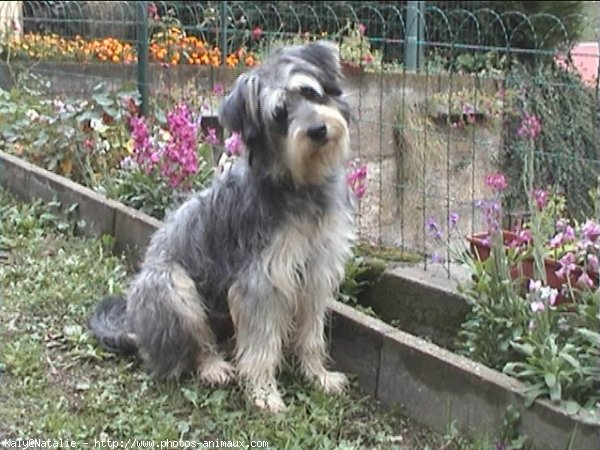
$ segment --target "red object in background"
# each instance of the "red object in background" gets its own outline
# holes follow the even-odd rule
[[[556,304],[566,303],[567,299],[561,292],[562,288],[567,282],[566,277],[559,277],[556,273],[561,267],[560,261],[546,257],[544,261],[547,285],[559,291]],[[480,261],[484,261],[489,258],[491,250],[491,244],[489,241],[489,233],[484,232],[475,234],[465,237],[470,244],[471,251]],[[534,279],[534,261],[532,257],[526,259],[518,266],[511,268],[511,276],[514,280],[522,276],[528,285],[529,280]],[[518,240],[518,234],[507,230],[503,230],[503,240],[505,247],[509,247],[513,243]],[[577,265],[577,268],[570,273],[569,279],[571,286],[576,287],[579,278],[583,272],[583,267]],[[598,285],[598,274],[588,270],[589,277],[593,280],[595,289]]]
[[[600,54],[600,50],[597,42],[584,42],[575,45],[571,51],[571,56],[575,67],[585,84],[591,87],[595,87],[598,73],[598,69]],[[561,65],[564,63],[565,57],[556,57],[557,62]]]

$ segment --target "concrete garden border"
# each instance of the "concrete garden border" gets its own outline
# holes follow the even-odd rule
[[[452,420],[467,434],[480,432],[499,433],[506,407],[513,404],[521,410],[520,432],[529,436],[538,448],[546,450],[563,450],[569,448],[576,450],[598,450],[600,446],[600,421],[578,416],[571,416],[548,401],[538,400],[528,409],[523,408],[523,397],[518,391],[524,386],[514,379],[451,352],[435,344],[393,327],[339,302],[332,302],[329,307],[331,313],[330,334],[331,353],[336,367],[356,376],[360,389],[385,404],[400,407],[405,414],[439,432],[444,432]],[[114,235],[117,251],[123,251],[134,261],[138,259],[153,232],[161,222],[133,209],[111,200],[71,181],[0,151],[0,185],[25,201],[40,199],[46,201],[57,200],[67,207],[77,202],[78,219],[83,219],[86,225],[78,230],[88,236]],[[402,292],[406,298],[415,303],[415,310],[452,310],[460,305],[460,299],[450,288],[433,284],[417,270],[391,270],[386,273],[381,285],[371,292],[378,302],[395,302],[392,293]],[[433,330],[434,325],[425,323],[424,327]]]

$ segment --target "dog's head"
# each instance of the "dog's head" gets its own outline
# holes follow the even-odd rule
[[[349,139],[348,124],[350,113],[348,104],[344,101],[341,83],[342,79],[338,47],[329,41],[318,41],[304,45],[284,47],[274,50],[268,59],[259,67],[238,77],[231,92],[224,100],[219,109],[219,121],[229,131],[240,133],[248,151],[249,162],[275,177],[290,177],[297,184],[320,184],[342,167],[349,153]]]

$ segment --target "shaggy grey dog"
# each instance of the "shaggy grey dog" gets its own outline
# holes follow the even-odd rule
[[[236,374],[257,406],[275,412],[286,408],[275,380],[284,349],[291,349],[298,359],[301,372],[328,393],[341,392],[347,381],[344,374],[326,370],[327,355],[324,328],[326,302],[336,294],[354,238],[352,201],[345,177],[346,161],[349,155],[348,104],[344,101],[338,47],[328,41],[321,41],[299,46],[277,48],[261,66],[239,76],[219,110],[219,120],[226,129],[240,133],[247,151],[228,171],[216,177],[211,187],[189,198],[152,237],[139,272],[132,281],[125,300],[112,297],[105,298],[90,317],[90,329],[103,346],[113,351],[139,353],[151,374],[159,378],[176,377],[188,371],[196,371],[203,380],[211,384],[226,383]],[[214,325],[221,317],[230,317],[233,326],[235,346],[232,365],[218,349]]]

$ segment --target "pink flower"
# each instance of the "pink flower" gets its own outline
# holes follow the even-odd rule
[[[559,261],[560,266],[561,265],[560,269],[556,271],[556,277],[563,278],[568,277],[571,272],[577,269],[575,262],[576,260],[575,256],[571,251],[562,257]]]
[[[574,230],[570,225],[567,225],[563,231],[556,234],[551,240],[549,244],[550,248],[556,248],[568,243],[575,242],[576,238]]]
[[[374,60],[374,56],[369,53],[365,55],[364,55],[363,59],[364,63],[369,64],[373,62]]]
[[[350,169],[346,177],[347,182],[350,187],[359,200],[363,197],[366,192],[367,166],[363,165],[358,165],[358,161],[353,161],[350,165]]]
[[[591,254],[587,256],[587,260],[588,268],[594,272],[598,272],[600,267],[599,266],[599,260],[597,256],[592,254]]]
[[[565,243],[569,243],[575,241],[576,237],[575,232],[572,226],[568,225],[567,225],[564,231],[564,235],[563,242]]]
[[[518,241],[520,245],[527,244],[531,243],[532,239],[532,235],[531,230],[527,229],[523,229],[518,232]]]
[[[497,174],[492,174],[487,176],[485,180],[485,184],[489,187],[498,192],[502,191],[506,189],[508,185],[504,174],[500,173],[495,173]]]
[[[541,125],[537,117],[529,114],[525,114],[521,122],[521,124],[516,134],[520,137],[528,137],[534,139],[538,136],[541,131]]]
[[[160,16],[158,15],[158,11],[157,7],[154,3],[150,3],[148,6],[148,13],[151,18],[156,22],[160,20]]]
[[[528,285],[529,292],[535,292],[541,289],[542,285],[542,281],[540,280],[535,280],[531,279],[529,282],[529,287]]]
[[[361,36],[364,36],[366,32],[367,28],[366,25],[365,25],[361,23],[361,24],[358,25],[358,30]]]
[[[600,225],[596,224],[593,220],[587,220],[585,224],[583,225],[582,229],[582,233],[585,239],[591,242],[595,242],[600,235]]]
[[[207,143],[211,144],[212,145],[218,145],[219,143],[219,139],[216,133],[216,129],[208,127],[208,132],[205,138]]]
[[[213,94],[218,95],[223,95],[224,93],[224,87],[222,83],[218,83],[213,86],[213,91],[212,89]]]
[[[532,311],[535,313],[537,312],[542,311],[545,309],[545,305],[543,302],[539,301],[533,301],[530,306]]]
[[[240,133],[234,132],[225,140],[225,150],[229,156],[238,156],[242,154],[243,148],[243,144]]]
[[[539,210],[543,210],[546,205],[547,205],[548,199],[548,195],[547,191],[540,189],[538,189],[534,191],[533,196],[535,203]]]
[[[582,285],[586,285],[590,287],[594,287],[594,283],[592,279],[591,279],[586,271],[583,271],[580,277],[578,278],[577,283]]]
[[[263,34],[263,29],[257,26],[252,31],[252,38],[255,40],[260,40]]]

